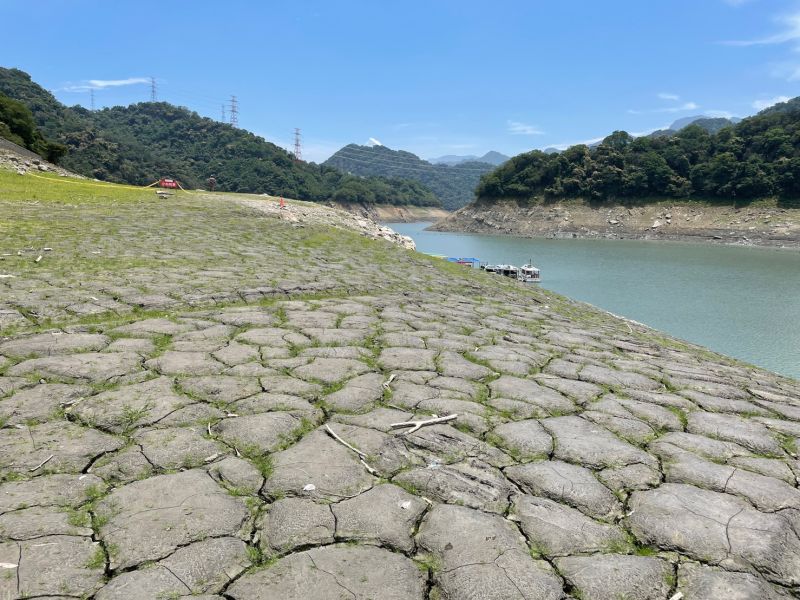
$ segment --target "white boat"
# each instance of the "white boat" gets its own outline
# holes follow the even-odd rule
[[[541,277],[540,270],[536,267],[530,264],[526,264],[520,269],[519,274],[519,280],[528,283],[536,283],[541,281]]]
[[[541,282],[541,277],[540,270],[531,264],[527,264],[520,268],[509,264],[500,264],[498,265],[480,265],[480,268],[489,273],[493,273],[501,275],[527,283]]]

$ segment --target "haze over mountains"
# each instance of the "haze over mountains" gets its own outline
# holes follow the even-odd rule
[[[494,171],[496,164],[485,162],[465,161],[454,164],[433,164],[410,152],[390,149],[382,145],[364,146],[349,144],[332,155],[322,164],[351,174],[363,176],[379,176],[414,180],[424,185],[434,193],[446,210],[454,210],[467,204],[474,199],[474,191],[482,175]],[[491,152],[486,155],[495,160],[501,154]]]
[[[490,151],[480,157],[473,155],[447,155],[435,158],[428,159],[428,162],[435,164],[444,164],[452,166],[466,162],[479,162],[486,163],[498,166],[510,159],[510,157],[495,151]]]

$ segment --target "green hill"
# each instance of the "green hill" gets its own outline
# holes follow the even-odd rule
[[[454,210],[468,204],[474,197],[474,191],[481,177],[496,167],[492,164],[480,162],[463,162],[456,165],[432,164],[407,151],[393,150],[382,145],[368,146],[349,144],[338,151],[322,164],[353,174],[367,176],[384,176],[415,180],[429,188],[438,198],[445,209]]]
[[[711,132],[697,124],[689,125],[673,135],[635,138],[623,131],[615,131],[593,149],[583,145],[574,146],[556,155],[535,151],[519,155],[481,179],[476,194],[483,202],[506,197],[528,202],[551,199],[582,198],[595,202],[679,198],[705,200],[746,201],[758,198],[777,197],[783,205],[796,206],[800,197],[800,97],[788,102],[776,105],[738,123]]]
[[[209,176],[215,175],[220,191],[265,193],[315,201],[327,200],[393,204],[439,205],[432,192],[417,182],[387,177],[364,178],[346,174],[331,167],[297,161],[285,150],[247,131],[203,117],[187,109],[162,102],[137,104],[91,111],[78,106],[66,107],[21,70],[0,68],[0,93],[19,101],[29,108],[38,127],[47,138],[66,146],[67,152],[60,161],[63,166],[80,174],[106,181],[145,185],[162,176],[176,177],[187,187],[202,187]]]

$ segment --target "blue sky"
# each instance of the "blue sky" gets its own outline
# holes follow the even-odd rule
[[[239,99],[239,125],[283,146],[291,145],[294,126],[303,129],[305,159],[321,161],[345,143],[378,140],[391,148],[406,149],[426,158],[446,154],[482,154],[491,149],[513,155],[533,148],[558,147],[599,138],[618,128],[637,134],[662,127],[681,117],[698,114],[746,116],[780,98],[800,95],[800,0],[497,0],[493,2],[465,0],[344,0],[244,1],[0,0],[3,28],[0,46],[1,66],[22,68],[66,104],[89,104],[89,88],[94,87],[97,107],[149,100],[151,75],[157,79],[159,97],[217,119],[233,93]]]

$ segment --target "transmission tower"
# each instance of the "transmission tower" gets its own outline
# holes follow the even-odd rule
[[[238,127],[238,104],[237,97],[234,95],[231,96],[230,115],[230,124],[235,127]]]
[[[151,102],[156,102],[157,100],[157,87],[156,80],[154,77],[150,77],[151,89],[151,99],[150,97]]]
[[[90,102],[91,110],[94,111],[95,107],[94,88],[90,89]]]
[[[221,109],[221,122],[223,122],[223,124],[226,120],[226,113],[225,104],[222,104]]]
[[[294,155],[296,161],[302,161],[301,144],[301,132],[300,128],[294,128]]]

